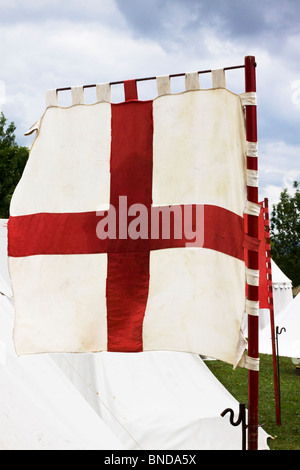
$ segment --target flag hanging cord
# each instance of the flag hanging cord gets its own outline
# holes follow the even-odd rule
[[[157,78],[156,76],[152,76],[150,77],[138,78],[134,80],[137,82],[153,80],[156,80]],[[231,66],[223,68],[224,71],[236,69],[240,69],[245,68],[245,65],[239,65],[235,66]],[[182,77],[186,75],[186,73],[176,73],[178,74],[172,74],[168,76],[171,78]],[[121,80],[119,81],[115,81],[108,83],[111,85],[118,85],[122,84],[126,81],[125,80]],[[56,92],[66,91],[71,90],[72,86],[68,87],[60,88],[56,89]],[[196,72],[199,74],[211,73],[213,69],[209,69],[207,70],[203,70]],[[84,85],[83,88],[92,88],[97,86],[96,84],[93,84],[89,85]]]

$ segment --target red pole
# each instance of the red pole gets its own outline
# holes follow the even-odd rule
[[[258,415],[259,381],[259,373],[255,370],[248,370],[248,450],[258,450]],[[248,315],[248,356],[254,359],[259,359],[258,337],[259,323],[259,316]],[[256,105],[246,105],[246,140],[249,142],[257,142],[257,114]],[[245,92],[256,92],[256,65],[254,56],[247,56],[245,59]],[[248,235],[257,239],[259,237],[258,228],[258,216],[248,215]],[[248,269],[259,270],[259,256],[257,251],[248,250]],[[258,187],[247,186],[247,200],[258,205]],[[248,300],[259,302],[259,287],[248,285]],[[257,157],[247,156],[247,169],[252,170],[258,170]]]
[[[269,213],[268,200],[266,197],[264,200],[264,208],[263,206],[264,213],[265,235],[266,242],[267,260],[267,273],[268,281],[267,279],[268,291],[269,302],[270,318],[271,336],[272,346],[273,368],[274,382],[275,402],[276,414],[276,421],[279,426],[281,423],[281,416],[280,405],[279,388],[278,375],[276,346],[275,339],[275,325],[274,314],[273,291],[272,271],[271,264],[271,251],[270,238]]]

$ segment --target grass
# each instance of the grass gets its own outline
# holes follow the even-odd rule
[[[260,354],[260,361],[259,384],[259,423],[267,433],[271,435],[275,439],[269,439],[268,444],[271,450],[300,450],[300,376],[296,371],[296,367],[290,358],[280,357],[280,380],[281,414],[281,425],[277,425],[276,420],[275,397],[274,391],[273,370],[272,356]],[[247,370],[239,368],[233,371],[232,366],[219,361],[206,361],[206,364],[218,379],[238,401],[247,405],[248,399],[247,394],[248,378],[248,374]]]

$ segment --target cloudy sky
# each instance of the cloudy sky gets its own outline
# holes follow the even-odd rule
[[[300,0],[294,0],[64,0],[0,0],[0,106],[8,119],[17,125],[17,140],[20,145],[32,145],[31,137],[24,138],[23,134],[44,112],[46,89],[184,72],[243,64],[245,55],[255,55],[257,63],[258,126],[260,172],[260,198],[268,197],[271,204],[277,201],[282,188],[291,186],[294,180],[300,180]],[[227,87],[238,94],[244,91],[243,70],[227,72]],[[141,98],[149,98],[152,91],[146,83],[140,90]],[[200,75],[202,88],[210,87],[210,76]],[[113,100],[121,100],[121,90],[116,87],[112,91]],[[173,79],[172,90],[181,91],[182,81]],[[67,92],[59,98],[62,105],[68,105],[69,96]],[[86,98],[93,101],[94,97],[91,89]]]

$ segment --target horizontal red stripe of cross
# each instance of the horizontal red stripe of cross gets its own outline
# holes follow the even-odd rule
[[[9,218],[9,236],[8,255],[14,257],[20,257],[38,255],[91,254],[102,253],[139,252],[149,252],[154,250],[192,246],[212,249],[243,260],[244,256],[243,244],[244,236],[243,219],[232,212],[218,206],[206,205],[180,205],[173,211],[175,206],[157,207],[152,208],[153,218],[159,222],[158,238],[151,238],[151,220],[148,225],[147,238],[143,239],[139,238],[135,240],[129,237],[127,232],[126,238],[119,238],[117,229],[117,238],[113,239],[107,238],[101,240],[96,233],[99,223],[107,218],[108,211],[101,216],[94,212],[72,213],[44,213],[13,217]],[[186,234],[184,224],[184,212],[187,207],[192,215],[192,231]],[[203,209],[203,218],[197,220],[196,209]],[[170,229],[163,233],[163,221],[170,224]],[[128,216],[128,225],[135,220],[134,216]],[[201,221],[201,226],[196,227],[196,220]],[[182,234],[180,238],[176,238],[177,233]],[[179,230],[174,230],[175,226]]]

